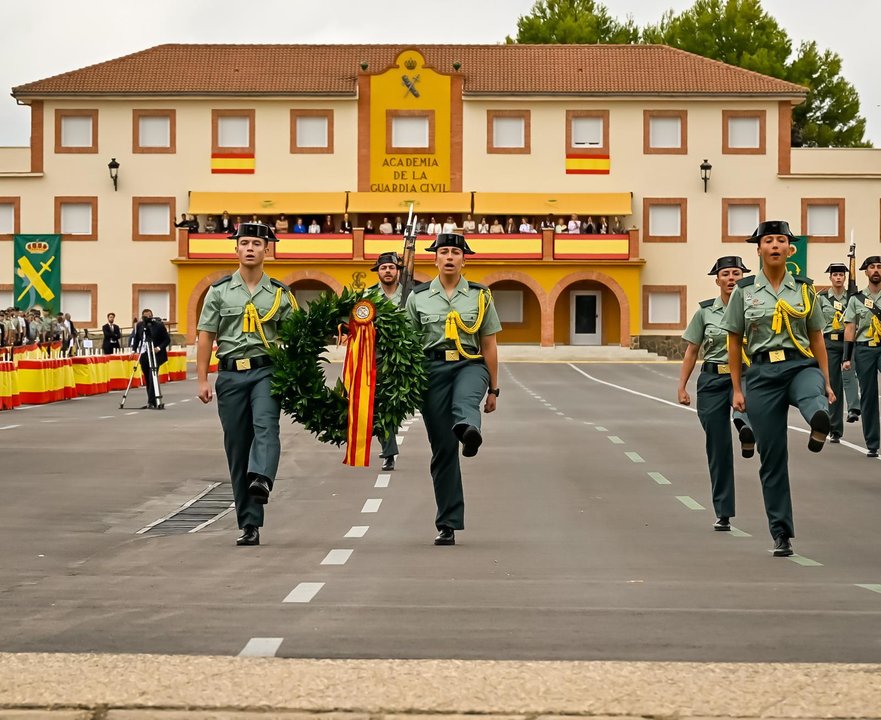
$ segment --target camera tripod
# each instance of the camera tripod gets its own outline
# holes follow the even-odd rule
[[[134,361],[130,377],[119,407],[123,409],[137,369],[140,365],[141,359],[146,353],[148,369],[147,377],[143,378],[145,383],[152,383],[156,403],[155,409],[164,409],[164,403],[161,391],[161,386],[159,380],[159,369],[157,364],[155,348],[151,338],[145,331],[145,336],[143,340],[137,357]]]

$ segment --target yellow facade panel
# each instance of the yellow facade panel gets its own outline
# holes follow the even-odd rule
[[[188,212],[194,215],[204,214],[219,215],[225,210],[231,215],[249,216],[253,214],[286,214],[290,215],[341,214],[345,211],[346,196],[345,192],[311,192],[295,193],[273,192],[264,193],[252,192],[199,192],[195,191],[190,193]]]
[[[575,213],[581,215],[620,216],[632,214],[632,196],[630,192],[618,193],[494,193],[474,192],[474,213],[481,216],[488,215],[545,215],[566,216]]]

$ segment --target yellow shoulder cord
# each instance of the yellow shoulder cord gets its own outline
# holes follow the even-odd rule
[[[881,323],[877,317],[872,313],[871,322],[867,334],[870,343],[877,343],[881,342]]]
[[[748,367],[752,364],[746,352],[745,345],[742,345],[741,349],[742,359],[743,364]]]
[[[262,324],[271,320],[277,312],[281,304],[283,289],[279,287],[276,292],[273,304],[264,317],[261,318],[253,302],[249,302],[245,307],[245,311],[242,332],[247,333],[258,332],[265,347],[268,349],[270,346],[263,331]]]
[[[458,331],[461,330],[469,335],[473,335],[479,331],[484,319],[486,307],[491,298],[489,291],[481,289],[478,298],[478,316],[473,326],[469,327],[462,321],[459,311],[453,310],[448,314],[445,325],[445,338],[454,340],[457,349],[461,356],[473,360],[479,359],[483,356],[479,354],[472,355],[464,350],[460,340]]]
[[[299,310],[299,306],[293,293],[288,289],[287,294],[292,310]]]
[[[790,338],[797,349],[805,356],[810,358],[814,357],[812,351],[799,343],[792,331],[790,318],[794,318],[801,319],[805,318],[810,314],[812,307],[810,300],[809,284],[804,283],[802,286],[802,295],[805,309],[802,312],[797,310],[784,300],[780,299],[776,305],[772,321],[772,330],[779,334],[782,330],[784,323]]]

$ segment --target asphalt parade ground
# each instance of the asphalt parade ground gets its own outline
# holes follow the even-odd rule
[[[258,548],[238,548],[216,405],[202,406],[193,380],[164,386],[166,411],[139,410],[145,399],[133,390],[123,411],[118,393],[2,413],[0,423],[4,519],[0,533],[0,708],[33,708],[14,679],[45,653],[212,656],[219,662],[258,657],[340,660],[425,661],[436,679],[452,667],[437,660],[503,662],[616,661],[663,664],[776,663],[881,663],[881,559],[877,538],[881,464],[866,457],[859,424],[846,425],[843,443],[809,454],[804,421],[793,411],[788,435],[796,533],[793,558],[773,558],[758,479],[758,458],[736,460],[738,510],[731,533],[715,532],[703,436],[695,412],[675,404],[678,363],[507,363],[501,367],[499,410],[485,419],[483,446],[475,459],[463,459],[467,522],[454,547],[436,547],[427,438],[418,415],[400,429],[397,470],[382,473],[376,444],[371,468],[348,469],[341,449],[319,443],[283,416],[281,464]],[[588,706],[489,704],[490,711],[586,712]],[[482,705],[396,705],[399,711],[485,712]],[[362,698],[361,704],[295,705],[312,711],[341,708],[383,710]],[[766,669],[757,674],[779,690],[795,677]],[[784,717],[772,703],[730,715]],[[874,673],[868,703],[881,716],[881,683]],[[831,701],[823,717],[875,717],[869,710],[839,715],[841,705]],[[400,678],[419,666],[383,665]],[[799,675],[800,690],[817,684]],[[467,676],[481,676],[477,662]]]

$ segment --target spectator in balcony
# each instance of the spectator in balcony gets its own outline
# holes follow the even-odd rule
[[[513,217],[508,217],[504,229],[504,234],[516,234],[517,230],[517,225],[516,227],[515,221]]]
[[[564,218],[560,217],[558,219],[554,229],[556,234],[559,234],[568,232],[568,227]]]
[[[217,232],[217,220],[213,215],[209,215],[206,219],[205,228],[205,232],[209,234],[213,234]]]
[[[427,227],[425,222],[423,218],[417,216],[416,226],[415,230],[417,234],[427,234]]]
[[[292,231],[295,234],[307,234],[307,228],[303,221],[302,217],[297,217],[294,225]]]
[[[186,213],[182,213],[180,222],[176,223],[175,227],[181,228],[185,228],[192,233],[197,233],[199,230],[199,226],[198,221],[195,217],[189,218]]]
[[[490,227],[488,223],[486,218],[482,218],[481,222],[477,225],[477,232],[480,234],[488,234],[490,231]]]
[[[471,234],[475,233],[476,229],[476,223],[472,218],[471,214],[467,214],[462,226],[463,232],[467,234]]]
[[[590,235],[596,234],[597,230],[596,225],[591,215],[587,219],[582,225],[582,233]]]
[[[289,222],[285,215],[286,214],[281,213],[275,223],[275,232],[278,234],[287,234],[289,231]]]
[[[348,212],[343,217],[340,227],[340,233],[345,234],[352,234],[352,224],[349,218]]]
[[[540,226],[541,230],[549,229],[553,230],[555,228],[555,224],[551,213],[547,213],[549,214],[541,221]]]
[[[504,228],[501,223],[499,218],[497,216],[493,222],[488,233],[493,234],[504,234]]]
[[[613,220],[611,231],[612,234],[624,234],[625,231],[623,226],[619,217],[614,217]]]
[[[435,236],[441,233],[442,229],[442,224],[437,222],[434,217],[431,217],[426,230],[428,235]]]
[[[529,234],[536,233],[528,218],[522,216],[521,221],[519,228],[519,232],[525,234]]]
[[[573,213],[571,216],[567,226],[568,233],[573,234],[581,234],[581,223],[577,214]]]
[[[233,225],[233,232],[237,231],[238,228],[242,221],[241,216],[236,216]]]
[[[379,234],[392,234],[393,230],[393,226],[389,221],[388,217],[383,217],[383,221],[379,226]]]
[[[604,215],[600,219],[597,226],[597,234],[608,234],[609,230],[607,219]]]
[[[334,224],[333,219],[331,215],[327,215],[321,229],[323,233],[328,234],[334,234]]]
[[[251,223],[264,224],[263,220],[259,218],[257,214],[252,214],[252,216],[249,222]]]
[[[308,234],[319,234],[321,231],[321,227],[318,222],[316,218],[313,218],[308,228]]]
[[[452,217],[453,216],[448,216],[446,220],[442,226],[441,232],[445,234],[448,233],[456,233],[456,224]]]
[[[372,219],[367,219],[364,230],[364,234],[374,234],[375,230],[373,224]]]
[[[401,216],[397,216],[394,223],[393,230],[394,234],[399,235],[403,235],[404,229],[404,224]]]
[[[219,233],[226,234],[234,232],[234,226],[231,218],[226,210],[224,210],[219,220],[217,227],[217,232]]]

